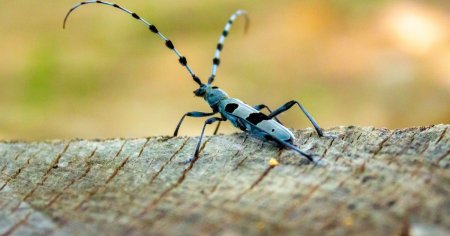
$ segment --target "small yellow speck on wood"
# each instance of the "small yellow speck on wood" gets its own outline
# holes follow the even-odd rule
[[[279,165],[279,163],[275,158],[271,158],[269,161],[269,166],[274,167]]]

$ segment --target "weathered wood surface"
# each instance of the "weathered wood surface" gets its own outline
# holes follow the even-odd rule
[[[297,131],[298,146],[322,159],[322,165],[315,166],[301,161],[298,154],[287,150],[280,151],[272,145],[249,138],[244,141],[244,134],[207,136],[200,158],[190,165],[181,165],[177,163],[191,156],[197,139],[193,137],[153,137],[146,139],[79,140],[38,142],[0,142],[0,234],[7,235],[124,235],[158,234],[163,235],[277,235],[281,234],[296,235],[450,235],[450,124],[397,130],[351,127],[338,127],[324,132],[334,138],[320,138],[310,129]],[[270,158],[276,158],[281,164],[273,168],[268,165]]]

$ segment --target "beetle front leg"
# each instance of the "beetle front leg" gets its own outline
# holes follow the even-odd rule
[[[178,123],[173,135],[175,138],[178,134],[179,128],[180,128],[181,124],[186,116],[193,117],[205,117],[213,115],[217,113],[218,112],[204,113],[206,112],[191,111],[193,112],[188,112],[182,116],[182,117]],[[218,128],[217,126],[216,131],[217,133]]]
[[[194,157],[190,158],[182,163],[185,164],[192,162],[194,159],[198,158],[199,155],[201,142],[204,135],[204,133],[206,126],[213,123],[217,121],[222,121],[223,119],[219,117],[213,117],[206,120],[202,129],[201,135],[200,136],[195,150]]]

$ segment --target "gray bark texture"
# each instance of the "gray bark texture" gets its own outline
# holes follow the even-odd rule
[[[188,165],[179,164],[193,154],[198,137],[154,137],[138,139],[86,140],[61,140],[36,142],[8,141],[0,142],[0,235],[450,235],[450,125],[435,125],[431,126],[394,130],[352,126],[333,128],[325,131],[326,138],[319,138],[313,129],[296,130],[297,146],[321,160],[319,165],[308,164],[299,154],[240,134],[206,136],[200,157]],[[279,161],[279,165],[268,165],[272,157]]]

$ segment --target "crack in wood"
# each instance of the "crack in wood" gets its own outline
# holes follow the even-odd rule
[[[306,195],[302,197],[298,200],[298,203],[295,203],[286,209],[283,215],[285,216],[282,218],[291,218],[289,217],[297,208],[297,210],[301,208],[308,200],[312,198],[313,195],[320,187],[321,186],[327,182],[330,178],[328,175],[327,177],[316,185],[313,185]],[[294,201],[297,199],[291,199]]]
[[[350,143],[352,144],[357,141],[359,141],[360,137],[362,136],[362,132],[360,132],[356,139],[352,140]]]
[[[263,180],[276,165],[269,165],[261,175],[253,182],[251,186],[237,196],[234,200],[234,202],[236,202],[240,201],[241,198],[250,191]],[[274,159],[280,159],[280,157],[283,151],[281,148],[278,152],[277,157]],[[226,202],[228,202],[227,200]]]
[[[138,158],[140,158],[143,153],[143,152],[150,140],[150,138],[146,138],[146,141],[142,147],[137,157]]]
[[[435,145],[437,145],[443,138],[445,134],[448,129],[448,128],[447,126],[441,134],[440,134],[439,138],[435,141]]]
[[[221,175],[221,176],[220,180],[215,183],[211,189],[208,194],[205,194],[205,198],[208,199],[210,199],[218,188],[224,181],[229,175],[232,172],[226,172],[226,174]],[[230,159],[231,160],[232,160],[238,156],[248,145],[245,145],[245,146],[239,149]],[[246,156],[242,159],[244,160],[239,161],[238,165],[237,166],[233,168],[233,171],[237,170],[240,165],[247,159],[249,155]],[[242,145],[245,143],[246,139],[246,137],[243,142],[240,144]],[[247,138],[247,135],[246,136]]]
[[[122,144],[118,151],[115,155],[113,159],[117,158],[121,153],[124,147],[127,142],[127,140],[125,140]]]
[[[18,177],[21,172],[27,167],[28,167],[30,163],[32,158],[33,158],[42,151],[40,150],[39,150],[36,152],[28,158],[25,164],[17,169],[13,175],[8,178],[5,182],[0,188],[0,192],[8,185],[11,180],[13,180]]]
[[[26,152],[26,148],[25,150],[23,150],[15,156],[14,160],[17,160],[22,154]],[[7,168],[8,164],[8,162],[5,162],[5,165],[1,168],[0,173],[4,173],[2,172]]]
[[[426,143],[425,142],[423,150],[419,152],[419,154],[424,155],[424,154],[428,149],[430,146],[430,142]]]
[[[103,185],[98,186],[93,190],[89,192],[88,191],[88,196],[77,204],[73,209],[74,210],[81,210],[84,204],[88,202],[99,192],[100,188],[104,187],[105,186],[116,176],[120,169],[122,169],[128,161],[130,157],[131,156],[129,156],[125,158],[125,159],[115,170],[112,175],[109,176],[105,182],[105,184]],[[141,156],[148,143],[150,140],[150,138],[147,138],[145,143],[143,144],[137,157],[138,158]],[[125,141],[121,146],[113,159],[119,155],[125,143]]]
[[[3,173],[4,170],[7,166],[8,161],[7,163],[6,160],[0,169],[0,173]],[[5,158],[4,158],[8,152],[8,150],[7,150],[3,151],[3,152],[1,156],[2,158],[7,159]]]
[[[92,199],[95,194],[100,190],[100,187],[98,187],[93,190],[89,192],[88,193],[87,197],[81,201],[74,207],[73,208],[74,212],[75,211],[81,210],[84,204],[85,204]]]
[[[107,184],[118,174],[120,170],[122,170],[124,166],[125,166],[128,161],[130,157],[129,156],[125,158],[120,165],[116,168],[111,176],[106,180],[105,184]]]
[[[30,212],[26,214],[26,216],[19,221],[14,224],[13,226],[3,233],[2,232],[1,236],[8,236],[12,234],[19,228],[23,225],[27,223],[30,216],[32,212]]]
[[[82,209],[83,205],[90,201],[99,191],[100,189],[110,183],[110,182],[119,172],[126,164],[129,160],[130,156],[127,156],[121,163],[118,167],[116,167],[114,171],[106,180],[104,185],[97,186],[95,189],[89,192],[87,197],[84,199],[72,209],[77,210],[78,210]],[[147,140],[142,147],[140,152],[137,158],[141,155],[147,144],[150,139],[148,138]],[[122,150],[123,146],[123,144],[118,152],[118,153]]]
[[[414,141],[415,139],[415,135],[417,135],[417,133],[415,133],[410,137],[409,141],[405,144],[403,146],[400,151],[397,151],[394,156],[397,157],[402,155],[406,152]],[[389,165],[393,163],[398,165],[398,163],[394,160],[391,158],[389,158],[386,164]]]
[[[63,154],[67,151],[69,147],[71,142],[69,140],[65,146],[62,152],[59,153],[49,167],[42,177],[40,182],[38,182],[36,186],[29,192],[23,197],[22,201],[26,201],[28,198],[32,196],[35,191],[40,187],[38,186],[43,186],[48,178],[50,173],[54,168],[54,167],[58,165],[61,158]]]
[[[269,165],[261,175],[254,181],[250,187],[236,197],[234,201],[236,202],[240,201],[240,199],[254,188],[260,183],[261,183],[264,178],[270,173],[270,171],[276,167],[275,165]]]
[[[85,170],[82,175],[77,178],[76,181],[80,181],[82,179],[87,176],[91,169],[91,166],[90,161],[92,157],[96,154],[97,148],[97,146],[86,159],[85,157],[84,164],[85,162]]]
[[[374,152],[371,159],[372,159],[376,156],[378,155],[378,154],[382,149],[384,145],[392,136],[395,132],[395,131],[393,132],[389,132],[391,133],[378,144],[378,147]]]
[[[183,183],[187,175],[199,158],[199,157],[200,156],[196,157],[190,162],[188,167],[183,170],[182,175],[178,178],[177,182],[173,184],[164,190],[156,199],[151,202],[145,207],[143,209],[138,215],[138,217],[142,217],[143,216],[154,209],[163,199],[163,198],[173,190]],[[201,148],[200,149],[199,154],[204,149],[206,145],[211,139],[211,137],[209,137],[203,144]]]
[[[151,181],[150,179],[149,185],[151,185],[154,181],[160,174],[165,168],[173,159],[184,147],[190,139],[191,138],[186,138],[184,142],[182,144],[170,157],[160,168],[156,174],[152,176]]]
[[[82,175],[79,176],[75,178],[72,178],[68,184],[63,188],[63,190],[58,193],[47,203],[46,207],[48,208],[52,206],[73,184],[87,176],[91,169],[91,167],[89,163],[89,161],[95,154],[97,150],[97,146],[91,153],[91,154],[84,159],[85,165],[85,170]]]
[[[247,145],[243,146],[246,141],[248,137],[247,133],[246,135],[245,133],[245,137],[242,143],[241,144],[241,149],[240,149],[230,158],[232,159],[236,158],[238,155],[239,154],[243,152],[243,150],[244,150],[249,146]],[[250,155],[245,156],[242,160],[241,159],[238,163],[233,169],[234,171],[238,169],[245,161]]]
[[[246,160],[247,160],[250,155],[246,155],[244,158],[239,161],[233,169],[235,171],[240,167],[241,167]],[[242,153],[245,148],[249,146],[247,145],[245,146],[241,149],[236,152],[233,156],[233,158],[237,156],[238,154]]]
[[[308,137],[305,138],[305,141],[301,144],[304,145],[305,145],[312,136],[313,134],[313,132],[310,132],[308,136]]]
[[[331,147],[332,146],[334,141],[335,141],[335,137],[334,139],[333,137],[329,144],[325,149],[323,153],[319,159],[318,161],[322,160],[325,156],[327,152]]]
[[[163,198],[173,190],[183,183],[187,175],[193,167],[195,163],[199,158],[199,156],[196,156],[190,163],[188,167],[189,168],[184,169],[184,170],[182,174],[177,181],[177,182],[169,187],[160,194],[158,198],[157,198],[149,204],[139,213],[137,217],[142,217],[149,212],[151,212],[163,199]],[[168,214],[164,212],[160,212],[153,220],[146,222],[145,223],[145,224],[140,227],[144,229],[149,228],[154,225],[157,221],[159,221],[167,215]],[[206,140],[205,140],[199,151],[199,154],[205,148],[207,143],[213,138],[211,137],[210,137]],[[126,234],[132,233],[131,232],[131,231],[126,232]]]
[[[352,145],[354,140],[351,140],[351,142],[348,142],[344,139],[349,136],[347,135],[349,134],[345,133],[341,140],[345,143],[344,144],[342,150],[339,154],[337,154],[334,160],[336,162],[340,159],[347,150],[347,148],[351,145]],[[358,136],[356,140],[360,140],[358,139],[362,136],[362,132],[360,131],[359,130],[360,134]]]
[[[414,141],[415,139],[415,135],[416,137],[417,133],[414,133],[411,137],[408,143],[404,145],[404,146],[400,151],[400,152],[396,154],[397,156],[405,153],[409,148]]]
[[[450,149],[448,150],[441,156],[437,158],[436,164],[439,165],[439,164],[444,158],[450,154]]]

